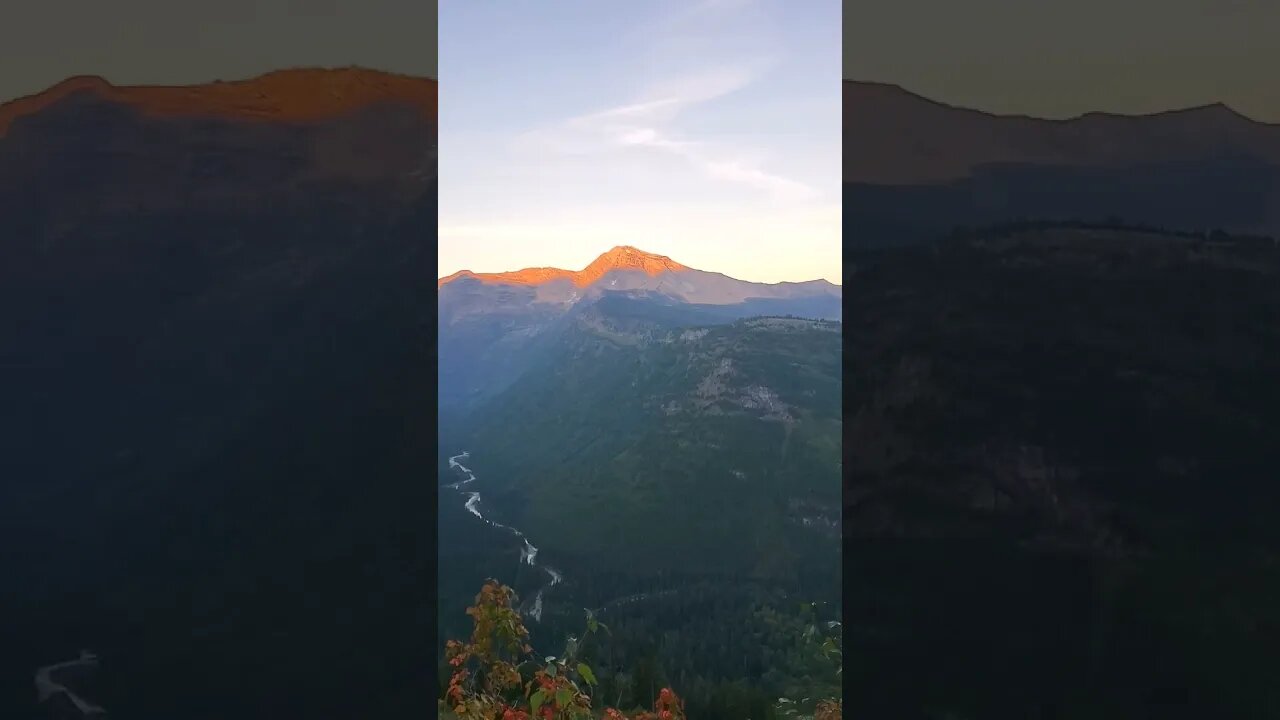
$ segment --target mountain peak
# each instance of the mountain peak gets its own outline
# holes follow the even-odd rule
[[[650,253],[631,246],[616,246],[601,255],[583,270],[574,272],[557,268],[539,267],[506,272],[490,273],[476,273],[464,270],[438,280],[438,288],[456,279],[471,278],[490,283],[526,285],[539,285],[556,280],[568,279],[578,288],[592,285],[609,272],[620,270],[641,271],[652,277],[665,272],[687,271],[691,269],[666,256]]]
[[[632,246],[623,245],[614,247],[600,256],[578,275],[586,276],[584,284],[590,284],[606,273],[615,270],[640,270],[651,276],[666,272],[687,270],[690,269],[666,256],[644,251]]]
[[[39,112],[77,92],[89,92],[102,99],[128,105],[147,115],[160,116],[208,116],[286,122],[311,122],[329,119],[380,102],[392,102],[414,107],[432,122],[436,120],[437,90],[435,80],[354,67],[344,68],[301,68],[278,70],[244,80],[214,82],[182,86],[117,86],[98,76],[74,76],[42,92],[0,104],[0,137],[4,136],[14,119]]]

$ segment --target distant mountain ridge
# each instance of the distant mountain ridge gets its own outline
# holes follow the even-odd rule
[[[852,241],[863,246],[922,242],[959,225],[986,225],[1018,218],[1041,220],[1097,220],[1109,216],[1178,229],[1219,228],[1231,231],[1269,233],[1280,232],[1280,126],[1251,120],[1221,103],[1134,117],[1097,112],[1062,120],[996,115],[932,101],[892,84],[844,81],[844,149],[845,217]]]
[[[0,137],[4,136],[16,120],[39,113],[77,93],[83,93],[134,108],[146,115],[178,117],[205,116],[279,122],[313,122],[328,119],[379,102],[399,103],[413,107],[433,123],[437,116],[437,82],[432,79],[352,67],[348,68],[300,68],[279,70],[242,80],[176,86],[128,85],[116,86],[100,76],[77,76],[69,78],[42,92],[0,103]]]
[[[339,204],[343,196],[357,191],[392,215],[434,193],[436,158],[436,81],[359,69],[295,69],[273,72],[248,80],[181,87],[118,87],[94,77],[72,78],[42,93],[0,105],[0,212],[19,220],[37,212],[63,226],[138,213],[240,212],[251,209],[267,212],[305,207],[326,194]]]
[[[1192,161],[1246,155],[1280,165],[1280,127],[1252,120],[1221,103],[1144,115],[1127,115],[1093,112],[1067,119],[1049,119],[1020,115],[998,115],[936,102],[895,85],[845,80],[844,92],[844,181],[884,184],[911,184],[957,180],[971,175],[982,166],[1001,164],[1060,164],[1122,167],[1132,165]]]
[[[439,389],[442,407],[462,407],[499,392],[523,373],[543,351],[551,351],[565,330],[591,308],[603,303],[666,327],[719,324],[759,315],[790,315],[816,319],[839,320],[842,288],[823,280],[769,284],[741,281],[722,274],[690,268],[669,258],[626,245],[609,249],[580,272],[545,267],[498,273],[459,272],[438,281]]]
[[[813,295],[839,295],[841,288],[825,280],[797,282],[762,283],[739,280],[721,274],[690,268],[663,255],[647,252],[631,246],[617,246],[602,254],[580,272],[548,267],[528,268],[510,272],[477,273],[465,269],[438,280],[438,289],[463,280],[473,280],[485,285],[537,287],[538,299],[544,302],[563,297],[567,288],[570,296],[578,297],[576,290],[597,286],[608,279],[607,289],[616,290],[651,290],[666,293],[688,301],[717,304],[741,302],[752,297],[786,298]]]
[[[530,268],[510,272],[488,273],[474,273],[469,270],[462,270],[438,281],[438,287],[461,277],[475,278],[483,282],[536,285],[567,277],[577,288],[592,285],[608,272],[623,269],[638,270],[652,276],[664,272],[677,272],[690,269],[664,256],[646,252],[630,246],[616,246],[600,256],[583,270],[577,272],[548,267]]]

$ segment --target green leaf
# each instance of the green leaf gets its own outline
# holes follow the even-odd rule
[[[563,708],[569,706],[573,696],[572,692],[567,688],[560,688],[556,691],[555,698],[558,705]]]
[[[597,681],[590,667],[583,663],[579,663],[577,666],[578,673],[591,685],[596,685]]]
[[[545,690],[539,689],[530,698],[532,714],[536,716],[540,708],[544,703],[546,696]]]

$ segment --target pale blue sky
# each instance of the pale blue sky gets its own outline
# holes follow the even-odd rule
[[[841,81],[841,2],[835,0],[497,0],[441,0],[439,34],[439,275],[463,269],[484,272],[543,265],[579,269],[612,246],[625,244],[665,255],[690,266],[763,282],[824,278],[840,283]]]

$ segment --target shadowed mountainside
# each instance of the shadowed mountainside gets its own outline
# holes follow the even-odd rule
[[[919,249],[855,255],[846,328],[857,392],[845,433],[853,486],[846,498],[859,519],[849,527],[893,535],[994,533],[1023,540],[1119,551],[1174,542],[1280,540],[1259,510],[1275,502],[1268,469],[1280,459],[1267,437],[1280,430],[1280,399],[1270,378],[1280,358],[1280,254],[1272,241],[1184,237],[1160,233],[1047,226],[1037,229],[983,232]],[[1152,504],[1140,513],[1132,503]]]
[[[0,414],[0,557],[6,601],[1,696],[30,701],[34,669],[91,648],[101,659],[101,704],[113,713],[136,718],[394,715],[415,712],[431,698],[420,637],[429,635],[434,538],[420,537],[434,493],[424,475],[432,464],[430,292],[436,194],[435,81],[349,69],[281,71],[246,81],[185,88],[118,88],[82,77],[0,108],[0,241],[0,362],[5,402]]]
[[[1280,234],[1280,126],[1253,121],[1220,104],[1143,116],[1090,113],[1067,121],[993,115],[934,102],[892,85],[844,81],[844,213],[851,243],[863,247],[928,241],[956,226],[979,227],[1018,218],[1037,220],[1100,220],[1111,217],[1164,227],[1196,228]]]
[[[845,408],[844,573],[851,583],[846,632],[857,638],[858,665],[846,672],[855,709],[874,716],[933,717],[946,710],[959,717],[1261,717],[1278,701],[1266,670],[1276,666],[1280,623],[1280,539],[1274,520],[1280,398],[1274,378],[1280,366],[1280,251],[1270,239],[1026,222],[923,245],[847,253],[850,301],[845,323],[848,381]]]
[[[488,488],[516,492],[524,501],[500,503],[557,557],[573,556],[584,565],[754,572],[763,577],[793,573],[817,557],[825,533],[834,543],[838,502],[839,449],[840,323],[828,321],[759,317],[702,328],[672,327],[649,315],[645,304],[602,303],[575,316],[554,351],[464,423],[469,443],[486,450],[475,462],[489,474]],[[654,537],[649,522],[658,513],[670,523],[670,531]],[[806,511],[816,526],[804,525]],[[557,418],[552,424],[535,418]]]

